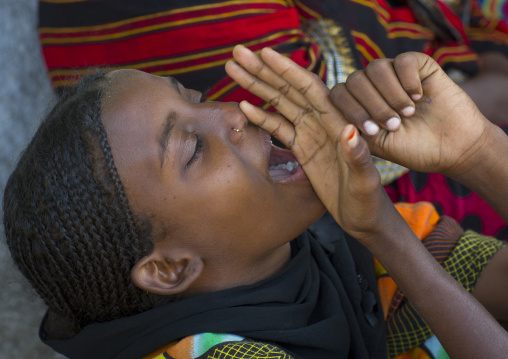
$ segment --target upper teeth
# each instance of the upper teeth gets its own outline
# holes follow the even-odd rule
[[[292,171],[297,168],[299,164],[297,163],[299,162],[295,161],[293,162],[289,162],[286,164],[281,164],[274,166],[270,166],[269,169],[272,170],[277,170],[282,169],[290,171]]]

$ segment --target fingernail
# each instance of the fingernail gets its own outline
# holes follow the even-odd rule
[[[358,137],[356,133],[356,129],[357,128],[353,127],[350,134],[349,133],[348,140],[348,145],[352,148],[353,148],[357,145],[358,141]]]
[[[252,112],[252,108],[256,106],[253,106],[252,104],[245,100],[244,100],[239,103],[240,110],[241,109],[244,114],[247,110],[247,113],[250,109]]]
[[[389,131],[393,131],[397,130],[400,126],[401,121],[400,120],[398,117],[392,117],[386,121],[385,125]]]
[[[364,129],[367,134],[373,136],[377,134],[379,130],[379,126],[370,120],[368,120],[363,123],[363,125]]]
[[[414,107],[410,106],[408,106],[401,110],[401,112],[405,117],[409,117],[413,115],[415,111]]]
[[[423,96],[419,94],[414,94],[412,96],[411,94],[411,98],[415,101],[417,101]]]

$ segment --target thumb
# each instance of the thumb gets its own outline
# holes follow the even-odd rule
[[[344,161],[347,166],[347,181],[349,190],[358,195],[371,195],[373,191],[377,190],[380,184],[380,177],[379,173],[375,167],[366,141],[361,136],[357,128],[349,124],[342,130],[340,144],[342,154]]]

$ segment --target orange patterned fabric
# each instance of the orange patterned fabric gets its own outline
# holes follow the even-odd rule
[[[399,212],[419,239],[422,240],[435,228],[439,220],[439,215],[432,204],[428,202],[419,202],[414,204],[406,203],[398,203],[395,206]],[[398,290],[398,286],[386,272],[386,271],[379,262],[375,259],[376,272],[378,279],[378,289],[385,318],[385,320],[388,319],[388,313],[394,297]]]

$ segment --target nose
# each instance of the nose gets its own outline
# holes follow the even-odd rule
[[[248,120],[247,119],[241,110],[238,103],[227,103],[230,107],[231,111],[233,112],[229,118],[231,125],[231,132],[229,135],[230,142],[234,144],[238,144],[245,134],[245,131],[247,131]]]
[[[215,117],[217,122],[214,125],[219,127],[223,129],[224,133],[231,143],[236,144],[239,142],[247,130],[248,121],[247,119],[241,110],[238,103],[234,102],[228,102],[226,103],[214,103],[216,107],[215,110],[218,110],[217,115]]]
[[[246,127],[248,123],[247,119],[241,110],[238,103],[234,102],[223,103],[228,113],[228,117],[227,115],[226,120],[229,126],[233,129],[239,130],[238,132],[243,131]]]

